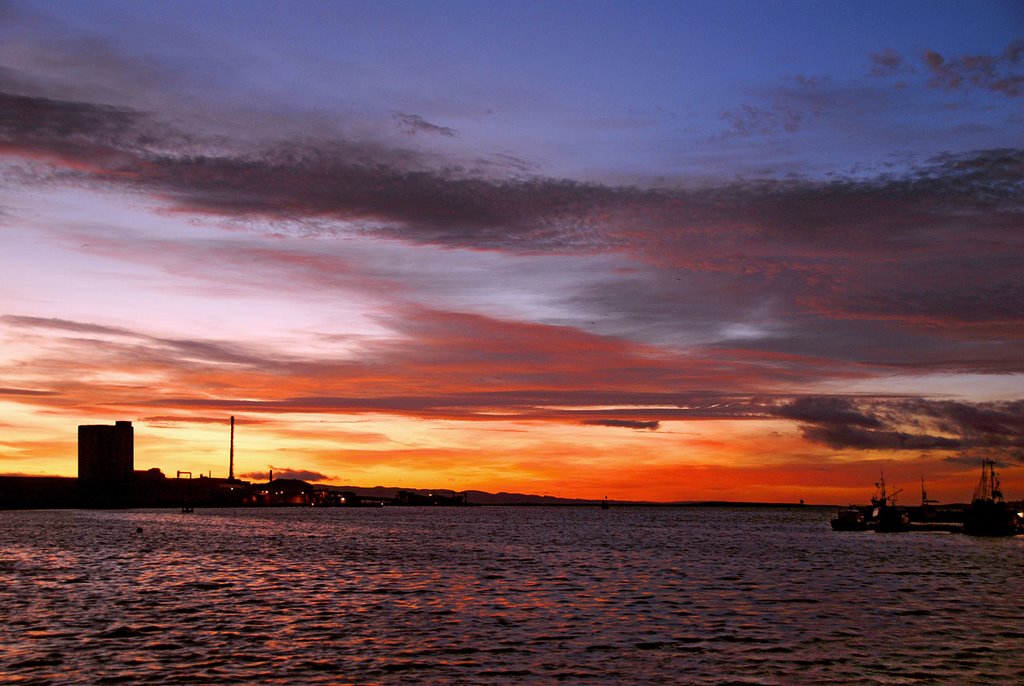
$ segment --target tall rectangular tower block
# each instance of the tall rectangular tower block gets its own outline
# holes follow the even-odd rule
[[[90,485],[107,485],[124,484],[132,479],[134,470],[134,433],[131,421],[118,421],[113,425],[79,425],[78,430],[78,472],[79,482]]]

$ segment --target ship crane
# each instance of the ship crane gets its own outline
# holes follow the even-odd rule
[[[922,506],[926,506],[930,504],[934,504],[940,502],[937,500],[928,498],[924,479],[922,474],[921,479],[921,502]]]
[[[877,507],[888,505],[896,506],[896,497],[904,489],[893,489],[888,492],[883,471],[880,475],[880,480],[875,483],[876,490],[871,500],[873,506]]]

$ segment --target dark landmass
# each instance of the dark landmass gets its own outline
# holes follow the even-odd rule
[[[493,505],[508,506],[513,505],[536,506],[593,506],[607,502],[609,506],[688,507],[797,507],[802,503],[756,502],[711,500],[703,501],[664,501],[562,498],[556,496],[503,492],[493,493],[476,490],[458,492],[466,495],[467,503],[473,505]],[[396,487],[362,487],[346,485],[325,487],[350,492],[369,499],[376,498],[393,498],[400,491],[412,492],[423,495],[434,494],[452,494],[457,492],[442,489],[403,489]],[[837,507],[834,505],[819,505],[807,507]]]
[[[630,507],[835,508],[839,505],[805,505],[801,503],[708,500],[675,502],[562,498],[554,496],[504,492],[493,493],[475,490],[457,492],[447,489],[421,489],[377,486],[373,487],[323,485],[292,479],[275,479],[269,482],[252,483],[236,479],[209,478],[168,478],[156,469],[136,473],[130,481],[116,484],[116,488],[102,488],[99,493],[91,492],[72,477],[0,476],[0,509],[143,508],[298,506],[425,506],[589,506]],[[913,521],[926,521],[937,516],[943,521],[960,521],[968,505],[961,502],[923,509],[917,506],[906,507]],[[1024,503],[1011,503],[1018,509],[1024,508]]]
[[[689,501],[671,502],[560,498],[553,496],[503,492],[493,493],[476,490],[457,492],[446,489],[417,489],[379,486],[371,487],[323,485],[292,479],[277,479],[263,483],[251,483],[237,479],[199,478],[167,478],[157,469],[135,472],[133,478],[98,488],[69,477],[0,476],[0,509],[139,508],[233,507],[260,506],[408,506],[412,505],[471,506],[596,506],[605,504],[616,507],[801,507],[799,503],[780,503],[713,501]]]
[[[468,504],[481,505],[594,505],[599,504],[602,500],[561,498],[548,495],[536,495],[504,492],[492,493],[475,490],[457,492],[465,495]],[[329,486],[328,488],[352,492],[362,497],[371,498],[394,498],[400,492],[404,491],[426,496],[433,494],[455,494],[456,492],[444,489],[408,489],[378,486],[372,488],[352,486]]]
[[[0,476],[0,509],[57,509],[78,506],[78,479],[71,477]]]

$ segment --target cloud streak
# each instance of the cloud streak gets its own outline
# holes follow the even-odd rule
[[[174,341],[179,357],[163,355],[159,366],[168,387],[160,398],[139,389],[69,383],[45,392],[28,392],[22,401],[55,408],[85,405],[90,394],[99,394],[114,406],[173,409],[183,412],[217,408],[224,416],[185,415],[152,415],[142,420],[157,425],[224,423],[226,414],[391,414],[420,419],[499,422],[504,421],[578,422],[584,425],[655,431],[668,421],[725,420],[779,420],[797,423],[806,439],[833,449],[942,451],[1024,448],[1024,430],[1018,418],[1024,414],[1024,401],[971,403],[908,397],[712,393],[698,390],[669,391],[678,381],[673,364],[652,364],[646,392],[628,389],[637,382],[636,358],[629,359],[630,374],[618,376],[609,362],[610,349],[598,350],[596,359],[579,347],[564,350],[565,338],[549,349],[523,338],[467,356],[453,346],[454,339],[446,336],[437,348],[425,348],[423,335],[414,339],[418,354],[410,347],[388,344],[355,363],[327,363],[233,354],[231,360],[244,359],[250,371],[212,379],[219,386],[218,398],[205,398],[206,390],[197,384],[196,370],[222,365],[225,346],[199,341]],[[20,328],[60,328],[69,332],[100,331],[126,337],[128,330],[72,322],[8,317],[5,323]],[[157,356],[117,345],[121,364],[154,365]],[[79,357],[104,358],[111,353],[97,354],[97,340],[70,339],[67,350],[78,349]],[[551,352],[574,359],[571,372]],[[586,388],[574,387],[571,380],[590,377]],[[322,391],[317,395],[295,395],[303,389]],[[603,375],[596,367],[585,372],[587,362],[603,367]],[[438,328],[451,331],[453,318]],[[418,378],[421,391],[408,390]],[[243,419],[241,423],[261,423],[263,419]],[[512,389],[528,382],[529,390]],[[478,345],[490,337],[472,338]],[[39,365],[53,368],[52,359]],[[392,381],[381,377],[389,369]],[[203,373],[210,390],[210,374]]]
[[[864,226],[885,198],[884,209],[896,214],[915,212],[942,199],[939,208],[970,207],[998,212],[1018,210],[1022,152],[1007,150],[941,158],[904,176],[864,181],[763,181],[687,190],[612,186],[538,177],[521,181],[474,177],[458,167],[431,169],[427,159],[410,151],[340,140],[324,140],[311,144],[295,141],[262,150],[222,154],[195,151],[212,145],[196,135],[178,132],[132,110],[0,93],[4,105],[0,119],[0,144],[10,153],[41,156],[57,160],[59,177],[70,183],[99,181],[163,195],[185,210],[240,216],[287,218],[305,216],[384,223],[387,235],[473,247],[514,247],[526,241],[573,246],[615,241],[617,220],[629,219],[653,230],[693,230],[695,225],[731,223],[763,224],[766,231],[791,233],[821,222],[820,212],[828,207],[828,219]],[[499,226],[512,232],[500,238],[491,230]],[[730,198],[733,207],[726,213],[721,200]]]
[[[287,467],[276,467],[272,465],[268,465],[268,471],[264,472],[248,472],[238,475],[242,479],[256,481],[266,481],[272,473],[275,480],[284,479],[298,480],[317,483],[318,482],[325,482],[336,480],[337,476],[329,476],[317,471],[301,469],[295,469]]]
[[[653,431],[659,428],[660,422],[656,420],[652,421],[623,420],[619,419],[598,419],[594,420],[586,420],[582,423],[586,425],[614,427],[617,428],[628,428],[636,430],[649,430]]]
[[[895,398],[891,399],[808,396],[794,399],[778,408],[777,415],[800,422],[805,438],[834,449],[927,451],[932,450],[1001,450],[1024,447],[1024,428],[1020,421],[1024,408],[1024,401],[972,403],[914,398]]]
[[[415,135],[421,133],[432,134],[447,137],[455,137],[459,133],[453,128],[442,126],[429,122],[419,115],[403,113],[396,113],[394,117],[399,126],[400,130],[407,135]]]

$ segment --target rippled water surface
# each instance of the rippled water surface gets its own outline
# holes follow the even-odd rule
[[[634,508],[480,508],[441,508],[208,510],[185,516],[173,511],[84,511],[0,512],[0,682],[43,684],[144,683],[351,683],[884,684],[1024,683],[1024,537],[989,540],[946,534],[832,533],[824,509]]]

